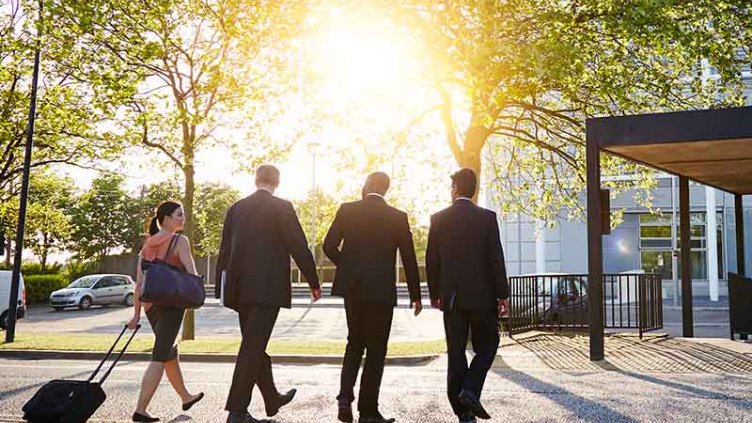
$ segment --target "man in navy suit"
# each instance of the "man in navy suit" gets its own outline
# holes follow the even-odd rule
[[[432,216],[426,255],[427,278],[432,306],[443,310],[445,330],[448,348],[448,397],[454,412],[462,423],[476,422],[476,418],[486,419],[490,417],[479,401],[486,376],[495,358],[499,343],[498,318],[508,310],[508,283],[496,214],[492,211],[476,206],[472,200],[477,188],[477,176],[472,169],[462,169],[452,175],[452,205]],[[465,350],[470,332],[475,356],[468,368]]]

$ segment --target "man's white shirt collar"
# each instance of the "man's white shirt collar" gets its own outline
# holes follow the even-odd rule
[[[270,189],[263,187],[259,187],[258,186],[257,191],[265,191],[271,194],[275,194]]]
[[[384,199],[384,196],[380,194],[376,193],[369,193],[368,192],[367,197],[370,196],[376,196],[380,198]]]
[[[467,197],[463,197],[461,196],[462,197],[458,197],[453,201],[456,202],[461,200],[465,200],[471,202],[472,202],[472,199]]]

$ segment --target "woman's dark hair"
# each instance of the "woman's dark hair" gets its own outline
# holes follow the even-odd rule
[[[156,234],[159,230],[159,226],[164,222],[165,217],[172,215],[178,208],[182,207],[181,203],[174,201],[165,201],[158,206],[156,210],[155,214],[152,218],[149,225],[149,236]]]

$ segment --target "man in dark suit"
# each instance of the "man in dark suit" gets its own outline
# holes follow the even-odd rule
[[[499,343],[498,318],[508,310],[508,285],[496,214],[489,210],[476,206],[472,201],[477,185],[476,173],[470,169],[462,169],[451,176],[453,205],[432,216],[426,255],[427,276],[432,306],[443,310],[448,352],[448,397],[454,412],[461,422],[476,422],[476,417],[486,419],[491,418],[480,403],[481,392],[487,374],[494,360]],[[468,369],[465,350],[469,331],[475,355]]]
[[[384,198],[390,183],[389,178],[384,172],[375,172],[368,176],[363,191],[363,200],[342,204],[322,245],[325,253],[337,267],[332,288],[332,295],[344,297],[348,330],[348,341],[343,361],[340,392],[337,398],[339,407],[338,417],[341,422],[353,422],[351,404],[354,399],[354,386],[365,349],[367,353],[360,388],[358,407],[361,423],[387,423],[395,420],[383,418],[378,409],[378,399],[394,308],[397,304],[396,274],[395,269],[397,248],[400,253],[405,271],[411,303],[417,316],[422,309],[419,276],[412,237],[406,213],[388,205]]]
[[[261,165],[256,172],[256,192],[232,205],[226,213],[216,271],[216,298],[223,296],[225,306],[238,312],[242,338],[226,408],[229,412],[227,423],[241,423],[258,422],[248,412],[253,387],[257,384],[262,394],[268,416],[276,415],[280,407],[290,402],[295,394],[294,389],[283,395],[279,394],[274,384],[270,358],[265,351],[281,307],[291,308],[290,255],[293,257],[310,285],[313,301],[321,298],[321,291],[314,261],[292,203],[272,196],[279,183],[279,171],[272,165]]]

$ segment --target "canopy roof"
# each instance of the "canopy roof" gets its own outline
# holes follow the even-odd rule
[[[734,194],[752,194],[752,107],[704,110],[589,119],[587,123],[587,141],[596,143],[600,149],[632,161],[638,162],[669,173],[679,175]]]

